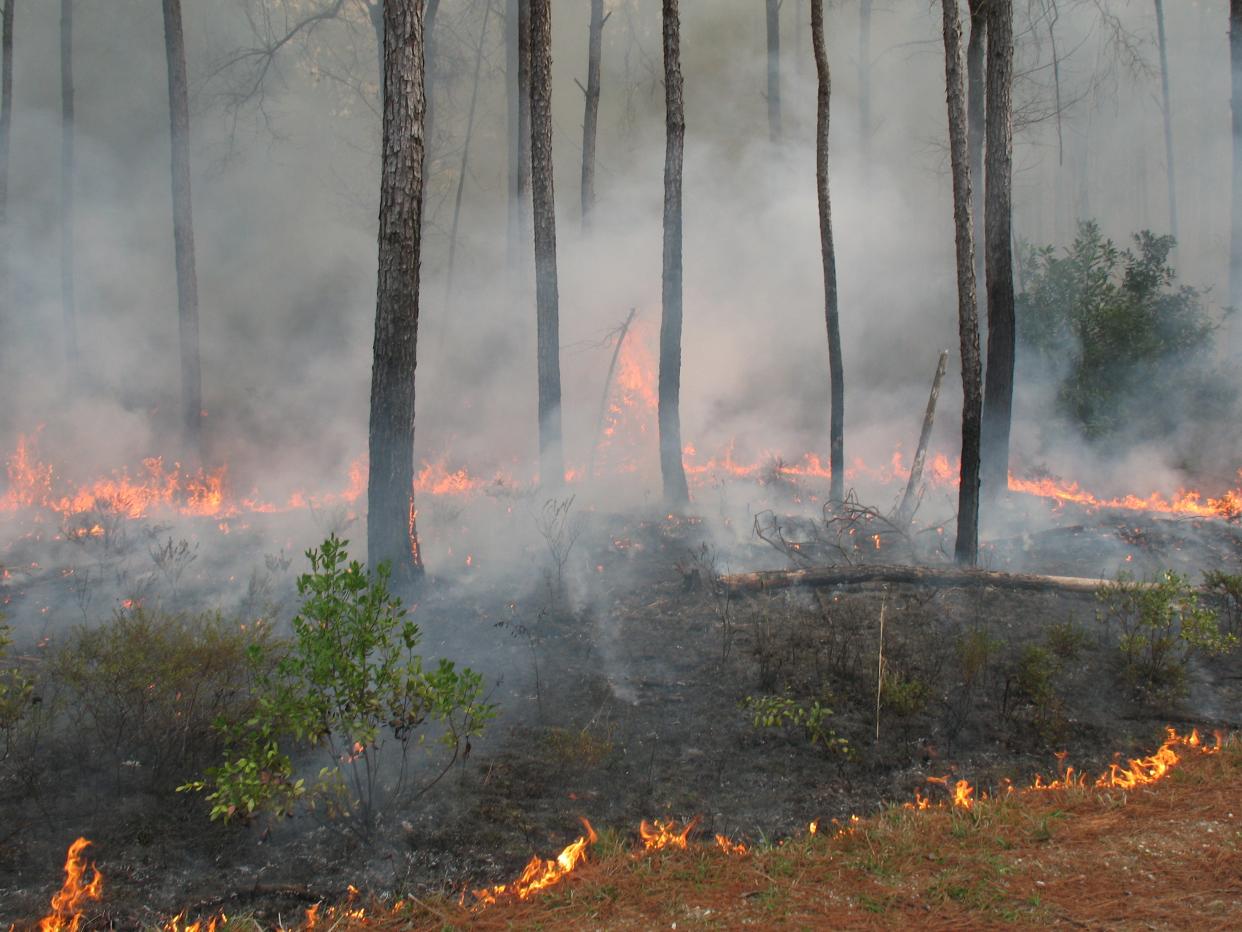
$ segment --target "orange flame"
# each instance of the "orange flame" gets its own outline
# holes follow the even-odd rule
[[[537,855],[532,857],[517,880],[511,884],[495,886],[489,889],[477,890],[474,894],[480,905],[494,904],[502,896],[512,896],[523,901],[536,892],[559,883],[563,878],[575,870],[586,858],[586,849],[597,840],[597,834],[585,817],[582,821],[586,834],[564,848],[555,860],[542,860]]]
[[[648,852],[668,848],[686,849],[688,844],[688,835],[698,824],[701,819],[697,816],[681,827],[674,821],[656,820],[650,823],[644,819],[640,824],[639,833],[644,845],[644,851]]]
[[[725,853],[731,855],[742,856],[747,854],[748,850],[744,843],[734,842],[726,836],[719,834],[715,834],[715,840],[719,848]]]
[[[69,847],[64,867],[65,879],[61,889],[51,900],[51,913],[39,921],[39,932],[77,932],[82,922],[82,911],[87,902],[100,900],[102,895],[102,875],[92,863],[89,868],[91,879],[86,879],[88,868],[81,854],[90,843],[86,838],[80,837]]]

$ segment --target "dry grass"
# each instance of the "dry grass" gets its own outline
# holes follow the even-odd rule
[[[453,901],[411,902],[395,915],[368,913],[365,923],[343,916],[321,919],[318,928],[403,930],[792,928],[799,929],[907,928],[934,929],[1063,925],[1116,928],[1242,928],[1242,743],[1235,739],[1214,755],[1186,752],[1183,763],[1157,785],[1129,791],[1084,789],[1023,793],[977,804],[974,809],[890,810],[840,833],[807,836],[742,856],[726,855],[712,842],[638,857],[617,844],[597,844],[593,859],[560,884],[524,902],[504,901],[476,912]]]

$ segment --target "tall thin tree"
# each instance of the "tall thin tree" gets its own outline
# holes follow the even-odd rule
[[[681,71],[679,10],[677,0],[663,0],[663,48],[666,100],[666,149],[664,189],[662,302],[658,387],[659,446],[664,498],[671,505],[682,505],[690,500],[682,456],[680,413],[683,307],[683,174],[685,129],[683,76]]]
[[[0,10],[0,89],[0,348],[9,344],[9,329],[13,324],[9,275],[10,267],[10,238],[8,222],[8,195],[9,157],[12,117],[14,16],[16,0],[3,0],[3,6]]]
[[[823,0],[811,0],[812,40],[818,78],[816,148],[818,210],[821,239],[821,255],[825,300],[825,315],[828,344],[831,399],[830,430],[830,496],[833,501],[840,502],[844,497],[844,420],[843,365],[839,318],[838,289],[829,186],[829,144],[831,89],[831,73],[826,48]]]
[[[872,0],[859,0],[859,41],[858,64],[860,150],[865,165],[869,155],[872,130],[872,106],[871,53],[873,5]]]
[[[968,0],[970,30],[967,51],[967,108],[968,142],[972,191],[971,211],[973,226],[973,241],[975,245],[975,280],[977,284],[984,281],[985,274],[984,223],[984,204],[985,182],[984,168],[986,72],[987,0]],[[977,303],[980,315],[986,310],[986,295],[977,292]]]
[[[66,382],[72,388],[77,385],[80,377],[75,298],[74,215],[73,211],[75,166],[74,90],[72,62],[72,26],[73,0],[61,0],[60,48],[62,114],[61,173],[61,268],[62,306],[66,375]]]
[[[1230,0],[1229,29],[1231,79],[1232,183],[1230,287],[1230,305],[1236,309],[1242,309],[1242,0]],[[1242,344],[1242,340],[1235,337],[1235,347]],[[6,52],[5,60],[7,68],[8,56]]]
[[[505,60],[507,127],[507,212],[506,265],[511,278],[525,263],[525,251],[530,236],[529,193],[529,26],[528,22],[529,0],[506,0],[505,39]]]
[[[417,355],[426,104],[424,94],[424,7],[421,0],[386,0],[384,7],[384,94],[377,295],[370,404],[367,538],[369,563],[390,562],[395,581],[406,586],[423,576],[415,521],[414,476],[415,382]]]
[[[180,0],[163,0],[163,12],[170,112],[172,212],[178,297],[178,310],[182,383],[182,406],[183,455],[201,462],[203,457],[202,438],[203,413],[199,340],[198,300],[192,208],[190,161],[190,130],[186,60]]]
[[[540,466],[540,481],[544,487],[555,488],[563,482],[564,468],[562,429],[559,329],[559,300],[552,142],[551,79],[551,0],[530,0],[530,103],[532,192],[537,314],[537,362]]]
[[[588,59],[587,82],[584,88],[585,104],[583,132],[581,187],[581,212],[583,229],[589,229],[591,212],[595,202],[595,177],[599,106],[601,94],[602,38],[604,25],[611,12],[605,15],[603,0],[591,0],[591,7],[588,40]]]
[[[1163,128],[1166,157],[1166,171],[1170,233],[1175,239],[1178,235],[1178,218],[1175,176],[1174,141],[1172,129],[1170,83],[1166,29],[1163,0],[1154,0],[1161,76]]]
[[[780,22],[780,12],[781,0],[766,0],[767,78],[767,103],[770,139],[774,143],[779,142],[782,136],[781,63]]]
[[[953,189],[959,328],[963,392],[962,436],[957,533],[954,556],[961,565],[977,564],[980,479],[980,427],[982,403],[982,372],[977,309],[970,165],[967,112],[962,64],[962,29],[957,0],[942,0],[947,102]]]
[[[985,239],[988,335],[984,397],[981,430],[981,490],[988,499],[995,500],[1007,489],[1016,343],[1014,285],[1012,251],[1012,92],[1014,45],[1012,0],[990,0],[987,10],[987,39]]]

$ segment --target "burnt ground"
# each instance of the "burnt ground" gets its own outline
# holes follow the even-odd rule
[[[954,775],[986,789],[1056,771],[1058,751],[1078,768],[1103,769],[1117,754],[1155,747],[1165,725],[1242,728],[1242,656],[1190,661],[1184,699],[1141,697],[1119,678],[1115,632],[1100,623],[1092,595],[955,588],[872,587],[727,596],[717,580],[725,569],[781,565],[781,555],[753,541],[720,556],[699,519],[636,520],[591,514],[576,547],[578,572],[558,598],[549,578],[437,580],[427,585],[417,610],[428,654],[465,655],[488,676],[503,712],[465,761],[418,801],[388,814],[372,842],[363,845],[309,815],[273,826],[229,827],[209,824],[203,802],[140,778],[135,767],[101,766],[47,736],[25,783],[9,780],[0,809],[0,925],[39,915],[57,884],[65,848],[79,833],[93,839],[92,856],[106,877],[106,897],[91,918],[93,926],[128,928],[185,910],[288,918],[315,901],[343,899],[350,883],[379,895],[452,890],[507,880],[536,852],[549,857],[577,835],[582,816],[601,829],[630,833],[642,818],[702,818],[700,830],[755,842],[799,833],[811,819],[842,819],[938,789],[928,778]],[[994,543],[981,561],[992,568],[1095,577],[1132,565],[1139,576],[1166,568],[1240,570],[1242,535],[1229,522],[1169,520],[1131,514],[1059,515],[1059,527]],[[757,729],[744,702],[763,695],[832,709],[824,727],[846,745],[814,743],[797,724]],[[876,739],[881,615],[884,676]]]

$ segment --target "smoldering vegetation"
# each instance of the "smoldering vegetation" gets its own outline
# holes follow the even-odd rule
[[[1119,256],[1104,309],[1159,323],[1181,313],[1183,342],[1133,355],[1120,339],[1113,370],[1089,357],[1076,282],[1101,268],[1073,250],[1085,222],[1123,249],[1142,231],[1169,233],[1154,21],[1142,4],[1019,4],[1015,207],[1021,340],[1011,472],[1028,484],[983,516],[984,568],[1108,580],[1182,574],[1154,608],[1124,586],[1103,596],[875,586],[754,593],[729,587],[730,574],[828,564],[949,562],[954,531],[961,400],[939,9],[917,5],[875,10],[869,50],[860,47],[856,4],[828,11],[833,72],[831,179],[844,341],[848,509],[825,509],[829,394],[814,182],[815,79],[806,2],[784,4],[781,140],[769,139],[762,5],[738,0],[686,5],[681,19],[687,109],[683,430],[693,508],[669,516],[659,496],[656,402],[664,122],[659,7],[613,0],[604,34],[596,204],[586,231],[577,206],[588,4],[554,3],[553,79],[567,487],[537,488],[535,337],[529,236],[508,240],[505,5],[476,0],[444,0],[435,31],[417,390],[417,526],[429,582],[403,596],[427,670],[444,657],[477,672],[496,717],[448,753],[396,752],[397,735],[442,738],[455,726],[433,717],[392,727],[380,785],[407,771],[414,793],[353,821],[322,799],[312,814],[211,823],[203,793],[175,792],[220,762],[235,737],[217,723],[251,716],[306,607],[307,552],[335,534],[365,560],[365,449],[373,329],[380,108],[374,31],[362,3],[295,35],[270,61],[258,53],[317,5],[235,0],[186,7],[206,437],[203,471],[178,464],[178,364],[161,19],[136,3],[81,6],[75,19],[76,149],[73,225],[79,364],[66,372],[62,296],[58,19],[43,5],[18,5],[8,212],[11,275],[0,349],[0,442],[9,466],[0,484],[0,608],[12,633],[0,706],[0,922],[33,916],[70,837],[93,836],[120,923],[181,911],[277,914],[343,896],[347,884],[414,894],[505,879],[532,851],[558,850],[580,815],[623,830],[645,817],[705,815],[704,829],[757,840],[908,797],[931,776],[966,772],[981,786],[1056,768],[1056,750],[1085,767],[1150,741],[1164,723],[1238,727],[1236,656],[1242,551],[1229,491],[1238,487],[1237,377],[1228,360],[1229,75],[1224,13],[1205,3],[1167,11],[1179,235],[1138,293],[1126,283],[1136,264]],[[940,349],[953,349],[913,523],[895,522]],[[1215,651],[1180,636],[1191,594],[1215,614]],[[290,782],[358,754],[297,746]],[[1137,633],[1162,648],[1159,658],[1126,650]]]

